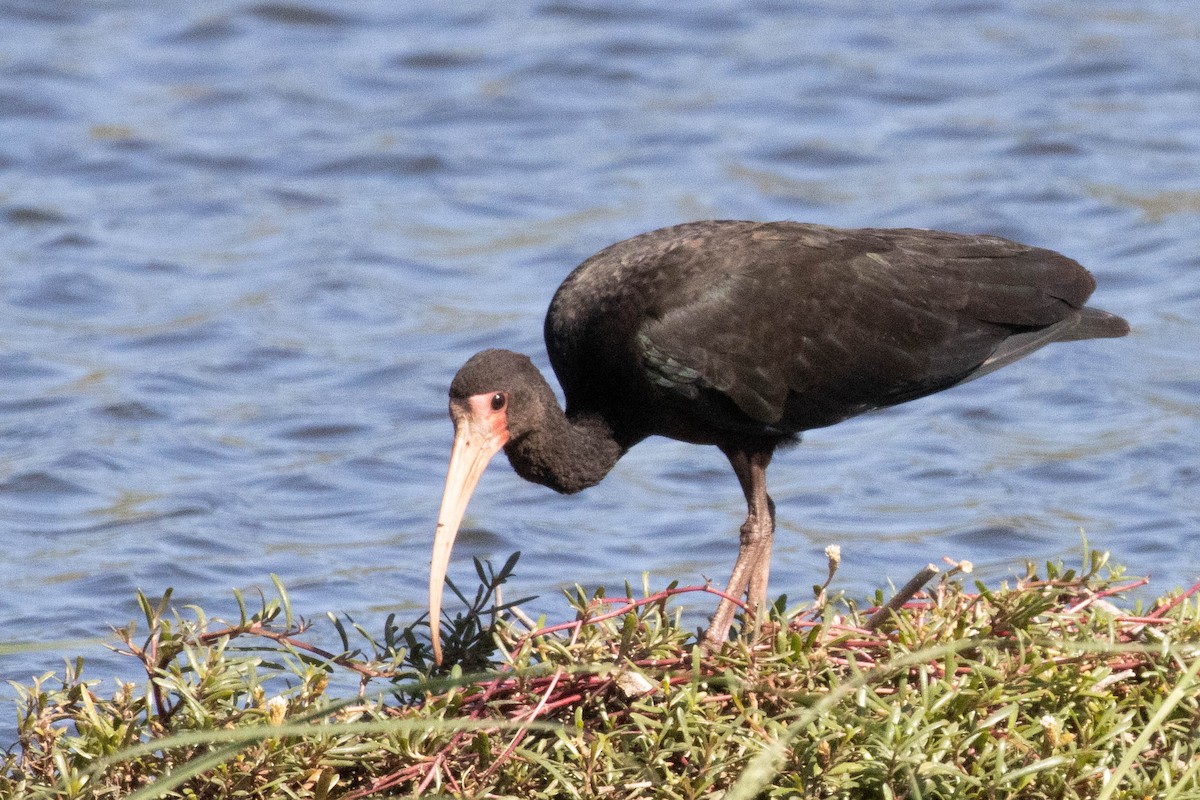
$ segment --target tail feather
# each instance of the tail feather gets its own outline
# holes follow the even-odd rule
[[[1061,341],[1073,341],[1097,338],[1113,338],[1125,336],[1129,331],[1128,322],[1119,316],[1094,308],[1086,307],[1047,327],[1010,336],[978,367],[959,382],[966,382],[981,377],[1022,358],[1050,343]]]
[[[1086,307],[1081,310],[1076,322],[1055,339],[1055,341],[1071,341],[1098,338],[1115,338],[1122,337],[1129,333],[1130,329],[1128,322],[1121,317],[1099,309],[1090,307]]]

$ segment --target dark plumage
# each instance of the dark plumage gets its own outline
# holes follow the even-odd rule
[[[435,542],[431,587],[435,656],[442,655],[436,633],[446,562],[469,495],[491,455],[502,446],[519,475],[562,492],[575,492],[599,482],[627,449],[652,434],[719,447],[728,456],[746,495],[749,510],[728,594],[748,593],[752,608],[764,602],[775,511],[765,488],[765,470],[775,448],[807,429],[826,426],[864,412],[914,399],[989,373],[1051,342],[1125,335],[1129,325],[1119,317],[1083,305],[1096,284],[1084,267],[1057,253],[998,238],[909,229],[842,229],[788,222],[706,221],[660,229],[614,244],[581,263],[563,282],[550,304],[545,323],[545,343],[568,404],[564,415],[551,388],[526,356],[501,350],[485,350],[467,361],[450,386],[450,406],[457,433]],[[735,608],[727,600],[718,608],[707,637],[714,642],[724,640]]]

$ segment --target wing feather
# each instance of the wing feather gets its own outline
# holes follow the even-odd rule
[[[670,307],[653,308],[637,332],[637,348],[649,379],[660,388],[691,400],[710,423],[736,430],[758,427],[764,434],[796,431],[827,425],[854,414],[922,396],[994,370],[1050,342],[1070,337],[1082,318],[1079,310],[1095,286],[1090,274],[1075,262],[1059,254],[990,236],[969,236],[918,230],[841,230],[788,223],[738,227],[722,239],[705,241],[705,252],[674,257],[704,259],[716,267],[685,271],[686,279],[673,289]]]

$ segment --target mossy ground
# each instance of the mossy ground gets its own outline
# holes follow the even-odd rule
[[[496,595],[516,559],[496,571],[480,564],[480,587],[463,615],[443,625],[451,664],[434,670],[421,622],[402,629],[391,618],[379,637],[332,616],[344,652],[330,653],[305,643],[306,623],[294,617],[284,588],[252,613],[239,595],[236,620],[220,623],[194,607],[173,612],[169,599],[142,602],[148,629],[123,628],[116,646],[146,667],[146,681],[114,686],[83,678],[81,662],[19,688],[19,737],[0,769],[0,798],[353,798],[448,794],[456,797],[591,798],[811,797],[831,798],[1200,798],[1200,603],[1186,593],[1143,607],[1120,600],[1133,583],[1106,567],[1104,555],[1086,552],[1082,571],[1050,564],[1007,587],[964,586],[961,576],[944,577],[874,632],[865,627],[868,611],[822,590],[814,602],[790,608],[782,598],[757,636],[746,634],[714,653],[695,646],[695,632],[681,626],[673,598],[705,587],[674,588],[616,598],[575,593],[576,620],[532,634]],[[330,676],[357,677],[361,690],[334,697]]]

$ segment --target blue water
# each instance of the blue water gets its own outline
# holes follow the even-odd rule
[[[845,561],[835,586],[860,597],[945,556],[975,561],[979,576],[993,583],[1021,571],[1024,559],[1078,558],[1082,531],[1162,592],[1200,579],[1200,255],[1200,7],[1176,2],[687,3],[513,2],[236,2],[0,0],[0,643],[35,642],[44,648],[0,653],[0,677],[23,681],[83,652],[95,678],[130,669],[102,646],[54,643],[99,636],[137,616],[136,589],[232,615],[231,588],[252,592],[278,573],[304,616],[343,611],[373,629],[393,610],[410,620],[424,607],[429,549],[450,444],[445,388],[462,360],[487,345],[526,351],[544,368],[541,317],[557,282],[584,257],[618,239],[667,224],[702,218],[793,219],[848,226],[912,226],[995,233],[1066,252],[1091,268],[1100,283],[1093,302],[1132,321],[1131,337],[1051,347],[991,377],[922,401],[809,434],[801,447],[778,455],[769,474],[780,517],[771,590],[801,599],[824,577],[826,544],[840,543]],[[472,555],[497,560],[523,550],[513,594],[538,594],[530,613],[567,614],[559,589],[574,584],[726,580],[745,506],[727,464],[717,451],[655,439],[634,449],[602,485],[572,498],[520,481],[499,458],[476,491],[450,574],[473,586]],[[698,623],[712,604],[687,606]]]

